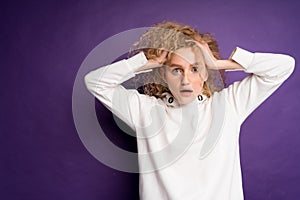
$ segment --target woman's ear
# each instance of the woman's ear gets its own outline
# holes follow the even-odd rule
[[[208,71],[206,69],[205,72],[203,76],[203,81],[207,81],[208,77]]]
[[[208,71],[209,70],[205,69],[200,72],[200,76],[204,82],[208,80],[208,75],[209,77],[208,72]]]

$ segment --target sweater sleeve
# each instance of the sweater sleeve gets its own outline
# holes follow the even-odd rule
[[[138,119],[140,111],[139,110],[141,106],[139,106],[140,102],[148,100],[141,100],[141,98],[146,98],[145,95],[140,95],[136,90],[132,90],[124,88],[121,84],[125,81],[135,76],[135,71],[139,68],[143,66],[147,63],[147,59],[142,52],[128,59],[125,59],[97,69],[86,74],[84,78],[85,84],[90,93],[91,93],[99,100],[113,113],[130,126],[134,131],[135,120]]]
[[[268,53],[252,53],[243,49],[237,47],[229,58],[233,60],[238,63],[244,68],[246,73],[252,73],[241,81],[235,82],[225,89],[226,94],[226,98],[229,103],[231,108],[238,116],[242,123],[250,114],[256,108],[265,100],[292,74],[295,64],[295,59],[288,55]]]

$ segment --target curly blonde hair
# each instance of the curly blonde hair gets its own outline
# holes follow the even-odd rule
[[[176,22],[167,21],[163,21],[163,22],[156,24],[148,30],[141,36],[137,42],[132,45],[130,54],[134,54],[143,51],[147,59],[154,59],[160,56],[164,49],[169,52],[167,56],[167,60],[166,62],[170,61],[173,52],[178,49],[186,47],[193,47],[197,44],[191,40],[194,40],[200,42],[206,42],[211,50],[215,58],[220,59],[219,49],[217,42],[210,33],[201,34],[196,30],[190,26],[181,24]],[[142,75],[138,76],[136,80],[142,80],[143,84],[142,89],[143,93],[150,96],[154,96],[158,98],[163,98],[165,92],[171,93],[168,87],[163,80],[160,73],[158,68],[154,68],[151,73],[145,73]],[[203,94],[210,98],[213,92],[218,91],[224,88],[225,82],[224,71],[208,70],[209,75],[207,80],[203,83]]]

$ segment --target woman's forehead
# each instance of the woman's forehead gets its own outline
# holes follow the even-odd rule
[[[200,55],[196,55],[192,48],[190,47],[186,48],[182,48],[177,50],[173,52],[170,62],[170,64],[177,64],[181,65],[190,64],[194,64],[196,63],[201,64],[201,60],[203,59],[199,59],[200,57]]]

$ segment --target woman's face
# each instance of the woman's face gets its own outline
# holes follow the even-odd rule
[[[176,50],[173,54],[170,60],[164,70],[162,75],[164,80],[167,84],[172,94],[179,103],[183,105],[191,103],[198,95],[202,93],[203,83],[207,80],[208,74],[202,58],[201,60],[201,55],[196,55],[192,49],[193,48],[181,48],[183,49]]]

